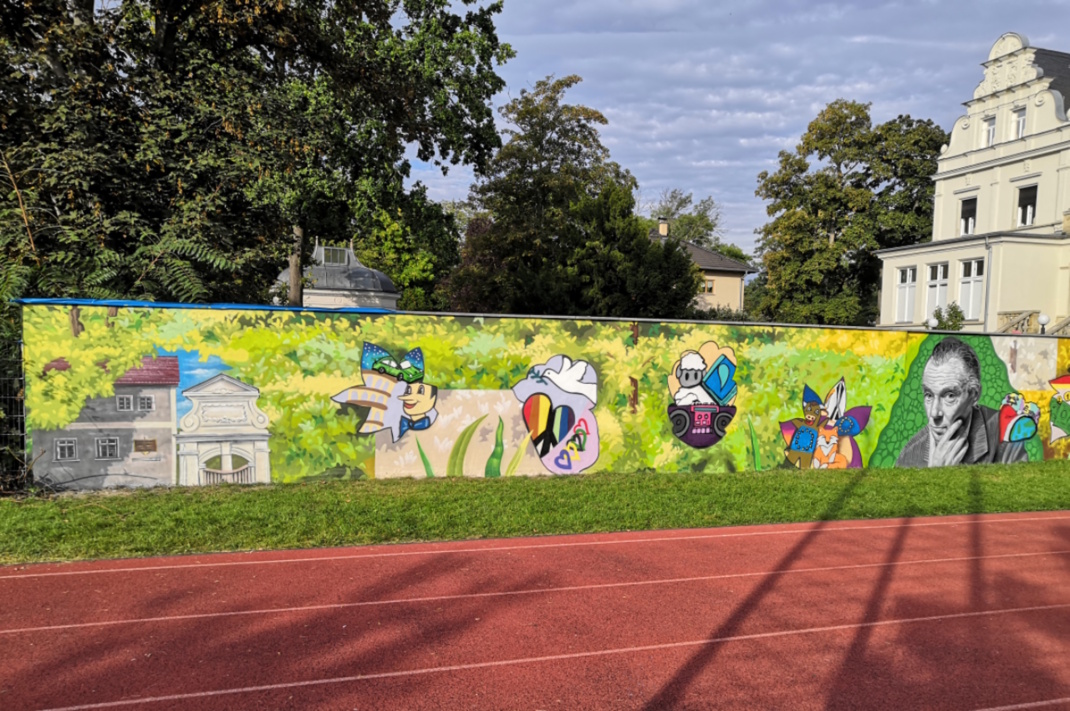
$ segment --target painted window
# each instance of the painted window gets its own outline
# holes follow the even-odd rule
[[[896,317],[897,323],[909,323],[913,322],[915,303],[915,293],[917,277],[917,268],[913,266],[899,269],[898,274]]]
[[[102,438],[96,438],[95,442],[96,446],[96,458],[102,460],[115,459],[119,459],[118,450],[119,441],[117,437],[104,437]]]
[[[1014,116],[1014,125],[1013,127],[1015,139],[1020,139],[1025,137],[1026,121],[1026,110],[1023,108],[1013,112]]]
[[[970,198],[961,201],[960,220],[960,235],[971,235],[975,232],[977,209],[977,198]]]
[[[961,275],[959,289],[959,302],[964,312],[965,318],[969,320],[976,320],[981,318],[982,309],[983,281],[985,266],[984,259],[972,259],[961,262]]]
[[[995,145],[996,127],[996,119],[993,117],[984,119],[984,134],[983,132],[984,147],[989,147]]]
[[[1017,222],[1018,226],[1032,226],[1035,221],[1035,217],[1037,198],[1037,186],[1032,186],[1019,188],[1018,196]]]
[[[78,459],[77,448],[77,439],[57,439],[55,442],[55,461],[74,461]]]
[[[949,263],[945,263],[933,264],[929,265],[928,294],[927,301],[927,312],[930,317],[937,307],[944,309],[947,305],[948,280],[949,276]]]
[[[118,412],[130,412],[134,410],[134,403],[132,395],[116,395],[116,404]]]
[[[140,395],[138,398],[138,411],[151,411],[155,410],[155,397],[152,395]]]
[[[346,250],[343,248],[329,247],[324,247],[324,251],[323,262],[326,266],[327,264],[338,265],[344,265],[347,263],[346,254]]]

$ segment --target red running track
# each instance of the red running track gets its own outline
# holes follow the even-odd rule
[[[824,523],[147,559],[0,568],[0,709],[864,709],[1070,709],[1070,512]]]

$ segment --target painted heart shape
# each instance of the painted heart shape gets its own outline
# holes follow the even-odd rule
[[[571,470],[572,466],[570,453],[566,450],[562,450],[554,460],[554,464],[564,470]]]

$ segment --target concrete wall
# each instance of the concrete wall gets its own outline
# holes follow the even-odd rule
[[[971,437],[963,461],[1018,461],[1066,457],[1070,405],[1062,400],[1070,382],[1070,338],[964,335],[945,344],[946,335],[915,332],[666,322],[511,318],[123,306],[110,316],[107,304],[77,304],[82,330],[71,332],[70,303],[54,302],[23,307],[28,421],[35,477],[59,487],[138,485],[147,482],[76,472],[52,456],[56,438],[112,426],[96,413],[114,397],[123,374],[163,355],[177,360],[181,381],[174,391],[180,439],[196,434],[200,417],[187,395],[226,399],[232,390],[248,400],[257,432],[266,432],[271,481],[281,482],[331,478],[556,475],[606,470],[752,470],[941,464],[928,458],[929,426],[938,434],[943,426],[926,411],[922,381],[934,348],[950,349],[934,364],[952,368],[966,406],[957,413]],[[240,418],[217,408],[210,415],[221,445]],[[150,483],[175,481],[174,451],[166,451],[169,470]],[[967,362],[976,362],[979,393],[968,387]],[[68,368],[48,368],[61,359]]]

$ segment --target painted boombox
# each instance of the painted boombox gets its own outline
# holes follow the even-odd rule
[[[735,407],[711,404],[682,405],[669,405],[668,413],[674,436],[690,446],[697,448],[706,448],[719,442],[724,436],[737,411]]]
[[[723,438],[737,411],[735,407],[727,404],[733,400],[737,393],[737,387],[734,379],[736,368],[734,363],[722,354],[706,372],[700,385],[714,403],[700,403],[683,405],[669,404],[668,413],[673,435],[689,446],[701,449],[712,446]]]

